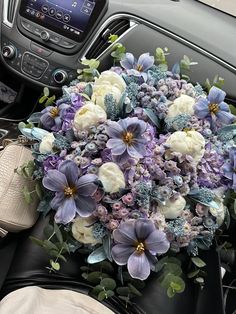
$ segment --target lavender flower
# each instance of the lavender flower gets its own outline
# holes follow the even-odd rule
[[[154,62],[154,57],[149,54],[150,53],[145,53],[140,56],[138,60],[136,60],[136,59],[132,53],[126,53],[124,58],[120,61],[121,66],[127,70],[127,74],[139,77],[143,77],[144,81],[148,80],[147,79],[147,70],[151,68],[153,66]]]
[[[47,174],[48,171],[51,170],[57,169],[59,165],[63,160],[63,158],[56,155],[50,155],[52,156],[48,156],[43,162],[43,168],[45,173]]]
[[[57,211],[55,218],[55,222],[66,224],[72,221],[77,213],[82,217],[89,217],[96,208],[96,203],[92,196],[97,190],[97,185],[94,183],[97,177],[94,175],[88,174],[78,178],[79,172],[77,165],[73,161],[67,160],[59,164],[58,170],[49,170],[46,177],[44,177],[43,182],[44,187],[51,191],[56,192],[55,196],[51,202],[51,207]]]
[[[200,98],[198,102],[195,105],[195,114],[201,119],[209,118],[214,122],[218,120],[224,124],[230,124],[236,120],[236,117],[232,114],[230,112],[229,106],[224,101],[226,94],[225,92],[218,88],[213,86],[210,90],[209,94],[207,98]]]
[[[106,144],[107,148],[110,148],[114,159],[119,163],[124,163],[130,157],[137,159],[143,158],[146,152],[145,146],[147,141],[143,136],[144,132],[146,131],[147,125],[144,121],[137,119],[139,118],[133,117],[135,118],[128,118],[121,120],[117,121],[119,122],[111,121],[108,123],[107,132],[110,138]]]
[[[169,243],[164,232],[157,230],[154,224],[151,220],[147,219],[138,219],[124,222],[113,232],[113,236],[116,244],[112,247],[112,255],[115,261],[119,265],[126,265],[127,263],[129,273],[132,277],[137,279],[144,280],[149,276],[150,272],[151,266],[153,266],[153,256],[156,256],[156,254],[162,254],[168,251],[169,247]]]

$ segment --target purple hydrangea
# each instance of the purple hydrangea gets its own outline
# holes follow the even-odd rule
[[[115,161],[122,164],[127,161],[130,157],[136,159],[143,158],[146,152],[146,148],[147,140],[143,136],[144,132],[146,131],[147,125],[144,121],[137,119],[139,118],[133,117],[135,118],[128,118],[117,121],[119,122],[111,121],[109,122],[107,128],[107,133],[110,138],[106,144],[107,148],[111,149],[111,152]]]
[[[113,233],[115,244],[112,249],[112,254],[113,258],[118,265],[127,265],[129,273],[132,277],[138,279],[143,280],[147,279],[150,274],[150,270],[153,265],[153,261],[154,257],[158,254],[162,254],[167,252],[169,248],[169,243],[164,232],[157,230],[154,224],[151,220],[147,219],[139,219],[135,220],[131,220],[121,223],[118,229],[116,229]]]
[[[126,69],[128,75],[131,75],[139,77],[143,77],[144,81],[148,80],[147,79],[147,70],[151,68],[154,64],[154,57],[149,54],[150,53],[145,53],[140,56],[138,60],[136,59],[132,53],[126,53],[124,58],[122,59],[120,63],[122,67]]]
[[[72,221],[77,213],[82,217],[87,217],[91,215],[96,208],[96,202],[92,197],[97,190],[97,186],[94,181],[98,178],[95,175],[89,174],[83,176],[79,178],[79,170],[77,166],[74,162],[70,160],[66,160],[59,165],[58,170],[49,170],[46,177],[43,178],[43,186],[47,189],[51,191],[55,192],[55,196],[51,202],[51,207],[57,211],[55,217],[55,221],[58,223],[67,224]]]
[[[214,86],[210,89],[210,91],[207,97],[208,98],[200,98],[196,104],[195,105],[195,114],[201,119],[209,118],[210,119],[214,122],[219,121],[224,124],[229,124],[233,123],[236,119],[236,117],[232,114],[230,112],[229,106],[224,101],[226,94],[225,92],[218,88]]]

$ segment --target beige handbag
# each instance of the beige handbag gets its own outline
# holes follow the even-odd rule
[[[25,163],[33,159],[30,149],[29,149],[22,145],[12,144],[8,144],[0,154],[0,236],[5,236],[9,232],[17,232],[29,228],[34,225],[38,217],[37,208],[39,201],[36,192],[31,203],[29,204],[25,201],[23,193],[23,187],[27,185],[29,191],[33,191],[35,187],[34,181],[27,179],[15,172],[15,170]]]

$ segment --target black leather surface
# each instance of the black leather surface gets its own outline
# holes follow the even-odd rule
[[[223,314],[218,259],[218,255],[212,250],[204,254],[204,260],[209,261],[208,272],[205,289],[201,291],[193,284],[188,282],[185,292],[171,299],[167,297],[154,276],[149,280],[143,292],[143,296],[135,301],[136,305],[131,306],[127,309],[116,297],[105,304],[116,313],[125,313],[129,314],[136,313],[159,314],[207,314],[211,313],[218,314]],[[29,234],[42,238],[43,227],[46,222],[40,218],[35,227],[29,232],[22,234],[9,271],[4,284],[0,293],[1,298],[13,290],[26,286],[35,285],[46,288],[55,289],[69,289],[87,294],[90,287],[81,278],[80,267],[83,262],[84,257],[77,254],[71,255],[68,263],[63,264],[59,273],[55,274],[49,274],[46,268],[48,265],[48,257],[41,248],[33,244],[28,238]],[[0,260],[0,264],[6,264],[6,261]]]

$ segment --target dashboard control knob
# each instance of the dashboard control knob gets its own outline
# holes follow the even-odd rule
[[[40,34],[41,39],[46,42],[49,41],[50,37],[50,34],[46,31],[42,31]]]
[[[9,59],[13,59],[15,57],[16,53],[16,48],[14,46],[10,45],[5,45],[7,46],[3,46],[2,50],[2,54],[4,58]]]
[[[53,74],[53,78],[54,80],[57,84],[61,84],[65,83],[68,77],[68,75],[66,71],[61,69],[56,70]]]

